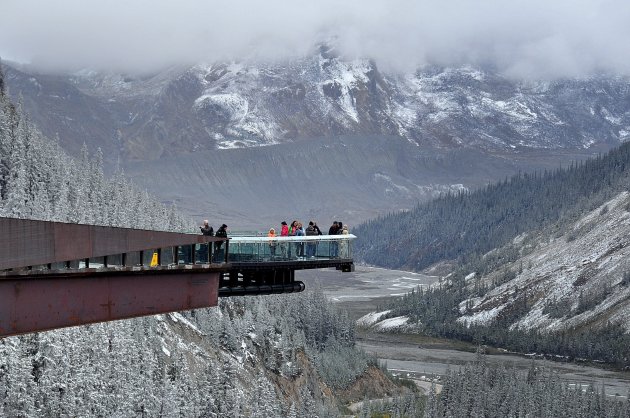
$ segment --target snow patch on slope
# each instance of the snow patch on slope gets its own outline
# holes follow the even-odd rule
[[[535,249],[508,266],[511,271],[518,271],[514,279],[493,288],[491,282],[507,270],[496,271],[480,278],[480,282],[490,286],[491,290],[481,297],[471,298],[461,303],[459,307],[460,316],[458,321],[469,326],[473,324],[491,324],[501,312],[515,309],[515,302],[528,301],[528,310],[512,324],[510,328],[560,330],[588,324],[604,325],[609,321],[620,324],[630,331],[630,286],[621,284],[623,275],[630,270],[630,214],[627,209],[630,204],[630,193],[622,192],[601,206],[584,215],[571,226],[564,235],[534,241]]]
[[[371,312],[363,316],[356,321],[356,324],[359,326],[368,327],[373,325],[379,321],[382,317],[390,313],[392,310],[385,310],[387,311],[375,312]]]
[[[408,322],[409,318],[406,316],[401,316],[397,317],[391,318],[378,322],[372,326],[373,328],[379,331],[387,331],[402,327],[404,325]]]

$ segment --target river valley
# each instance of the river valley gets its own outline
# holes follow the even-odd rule
[[[448,369],[456,369],[476,359],[475,346],[463,342],[432,338],[413,334],[385,333],[359,329],[357,335],[359,344],[365,351],[375,354],[379,359],[387,364],[387,368],[393,373],[401,376],[419,380],[428,380],[444,374]],[[320,286],[331,299],[347,310],[351,319],[356,320],[368,313],[383,310],[386,303],[397,296],[401,296],[417,286],[427,286],[436,281],[437,277],[403,271],[357,266],[354,273],[342,273],[335,270],[320,270],[300,271],[296,273],[296,279],[304,281],[307,287]],[[576,385],[585,385],[592,383],[605,386],[607,395],[626,398],[630,390],[630,372],[613,371],[590,365],[536,359],[534,365],[552,369],[558,372],[561,378],[572,382]],[[488,355],[484,359],[490,363],[502,364],[524,370],[530,369],[533,358],[522,355],[505,353]]]

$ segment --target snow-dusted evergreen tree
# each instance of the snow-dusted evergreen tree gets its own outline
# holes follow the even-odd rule
[[[450,371],[443,383],[443,390],[439,396],[431,389],[425,412],[425,417],[484,416],[517,416],[558,417],[562,416],[581,417],[627,417],[627,411],[622,402],[607,399],[602,388],[597,389],[591,384],[584,391],[579,387],[572,387],[566,382],[562,382],[554,372],[538,369],[535,379],[531,379],[531,374],[523,373],[514,369],[487,365],[481,358],[475,363],[464,367],[458,371]]]
[[[22,349],[19,339],[0,339],[0,373],[0,416],[32,416],[35,410],[34,403],[34,399],[30,394],[35,390],[35,383],[33,379],[31,360],[27,354]]]
[[[80,158],[75,162],[62,151],[57,142],[46,139],[29,121],[22,113],[21,106],[14,106],[5,95],[0,94],[0,214],[12,217],[141,228],[146,229],[187,231],[193,227],[191,221],[178,214],[175,208],[166,208],[145,192],[138,191],[121,173],[115,175],[111,182],[106,181],[103,172],[103,155],[99,148],[91,158],[85,143],[82,148]]]

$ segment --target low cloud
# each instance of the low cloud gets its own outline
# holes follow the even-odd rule
[[[586,76],[605,72],[630,76],[630,3],[625,0],[526,0],[488,0],[475,2],[467,0],[392,0],[386,1],[358,0],[305,2],[239,0],[223,1],[181,0],[177,2],[156,0],[108,1],[60,0],[8,0],[3,3],[0,30],[0,56],[52,69],[71,70],[86,68],[133,72],[148,71],[174,64],[188,64],[236,59],[280,60],[299,57],[309,53],[318,42],[334,42],[340,52],[349,57],[369,57],[390,71],[407,72],[425,64],[490,66],[515,77],[538,78]]]

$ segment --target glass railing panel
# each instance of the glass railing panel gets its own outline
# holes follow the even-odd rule
[[[273,239],[266,237],[232,237],[230,241],[230,247],[229,262],[235,262],[289,261],[321,259],[351,258],[351,240],[357,237],[353,235],[345,235],[343,236],[319,236],[297,237],[277,237]]]
[[[152,262],[154,259],[154,253],[157,258],[157,251],[151,250],[146,250],[142,252],[142,265],[146,267],[147,267],[151,266]]]
[[[126,254],[126,258],[125,262],[126,266],[130,267],[139,266],[141,261],[139,252],[130,252]]]
[[[186,245],[178,247],[178,260],[177,264],[192,264],[194,251],[195,251],[195,246],[194,244],[192,245]]]
[[[51,265],[51,269],[54,270],[63,270],[67,268],[67,264],[64,262],[58,262],[56,263],[52,263]]]
[[[94,257],[89,259],[89,268],[103,268],[104,266],[104,257]]]
[[[44,265],[36,265],[30,266],[30,270],[33,271],[41,271],[48,270],[48,265],[46,264],[42,264]]]
[[[122,265],[122,255],[120,254],[114,254],[116,255],[111,255],[107,257],[107,265],[110,266],[114,267],[118,266],[118,267]]]
[[[195,262],[199,264],[206,264],[210,262],[210,256],[211,244],[207,243],[199,244],[195,245]]]
[[[255,252],[253,243],[249,242],[231,242],[229,246],[229,250],[228,259],[231,262],[248,262],[255,261],[254,256]]]
[[[171,265],[175,263],[175,259],[173,251],[173,247],[167,247],[161,249],[161,257],[159,261],[161,266],[166,266]]]
[[[349,258],[348,253],[349,255],[349,244],[347,239],[343,239],[339,241],[339,257],[342,258]]]

